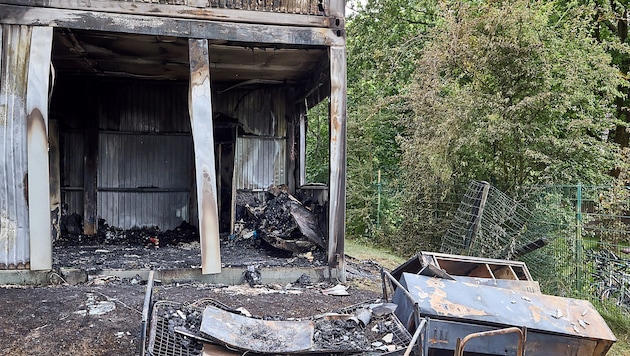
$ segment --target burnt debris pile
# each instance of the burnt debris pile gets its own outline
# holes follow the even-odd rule
[[[321,215],[287,192],[286,187],[271,186],[264,194],[264,199],[259,199],[254,193],[247,191],[240,191],[237,197],[236,217],[237,221],[235,225],[234,233],[230,236],[230,240],[257,242],[281,250],[296,253],[304,253],[319,250],[323,250],[325,246]]]
[[[92,236],[85,235],[83,232],[83,217],[75,213],[62,216],[61,220],[60,229],[61,233],[59,238],[55,241],[55,245],[60,246],[91,245],[119,245],[142,246],[153,246],[157,247],[162,246],[175,245],[199,240],[199,236],[198,229],[185,221],[175,228],[170,230],[162,231],[157,226],[147,227],[134,227],[127,230],[108,225],[105,220],[99,219],[98,229],[96,234]]]

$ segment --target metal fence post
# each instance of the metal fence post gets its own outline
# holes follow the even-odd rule
[[[380,230],[380,224],[381,204],[381,196],[382,190],[381,175],[381,171],[379,168],[378,172],[377,185],[377,229]]]
[[[582,185],[578,182],[577,186],[576,199],[576,250],[575,254],[576,260],[576,288],[578,292],[581,292],[582,284],[582,231],[582,216],[581,212],[582,208]]]

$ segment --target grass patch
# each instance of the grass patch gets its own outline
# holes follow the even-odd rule
[[[618,340],[612,347],[607,355],[610,356],[625,356],[630,355],[630,314],[627,309],[618,306],[612,303],[602,302],[598,302],[593,304],[614,333]]]
[[[363,244],[353,239],[346,238],[345,243],[345,254],[359,260],[371,260],[377,263],[386,269],[391,270],[397,267],[407,260],[393,253],[393,252],[380,248]]]

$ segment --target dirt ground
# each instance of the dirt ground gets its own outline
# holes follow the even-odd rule
[[[143,304],[147,282],[133,279],[100,278],[81,285],[56,285],[41,287],[0,286],[0,355],[138,355],[141,346],[140,337]],[[153,301],[191,302],[204,298],[212,298],[232,308],[245,308],[254,316],[268,317],[301,318],[372,300],[381,296],[378,274],[379,266],[369,261],[348,260],[348,296],[323,295],[322,290],[331,284],[302,285],[297,283],[284,286],[265,285],[252,287],[247,284],[236,286],[219,286],[193,282],[170,285],[155,284]]]

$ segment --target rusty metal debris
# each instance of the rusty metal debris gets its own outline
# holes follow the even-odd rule
[[[204,299],[193,303],[185,304],[162,301],[155,303],[152,316],[148,353],[153,356],[188,355],[200,355],[203,350],[212,350],[210,354],[229,354],[236,349],[239,353],[278,354],[299,354],[314,353],[337,354],[359,354],[382,355],[399,352],[409,345],[411,337],[393,313],[393,304],[380,301],[373,301],[299,320],[268,320],[250,315],[228,307],[211,299]]]
[[[197,303],[176,308],[172,305],[155,303],[159,321],[153,321],[151,326],[161,326],[161,331],[152,331],[151,355],[198,355],[201,349],[213,349],[212,354],[229,354],[235,350],[241,353],[280,354],[310,354],[315,353],[377,355],[450,355],[467,353],[489,355],[565,355],[604,356],[616,340],[604,320],[588,301],[547,295],[542,293],[523,262],[519,262],[422,252],[392,272],[382,270],[383,284],[383,299],[369,302],[299,320],[267,320],[213,302]],[[159,353],[159,340],[169,340],[172,346],[180,349],[171,353]],[[325,293],[347,292],[343,284],[321,291]]]
[[[616,339],[604,320],[588,301],[542,294],[523,263],[519,262],[422,252],[390,273],[383,271],[384,292],[393,291],[391,301],[398,305],[395,313],[410,332],[420,332],[416,348],[426,355],[439,350],[460,351],[458,340],[471,339],[465,351],[487,355],[522,354],[522,349],[527,354],[566,355],[569,349],[571,354],[601,356],[606,354]],[[499,330],[514,330],[514,327],[525,335],[524,347],[514,335],[509,335]],[[420,273],[428,266],[442,269],[441,273]],[[476,335],[493,335],[491,342],[469,336]],[[417,325],[423,325],[419,331]]]
[[[238,349],[262,353],[292,353],[311,349],[313,345],[314,323],[310,321],[271,321],[251,318],[228,312],[212,306],[207,306],[204,312],[200,331],[207,336],[221,344]]]

